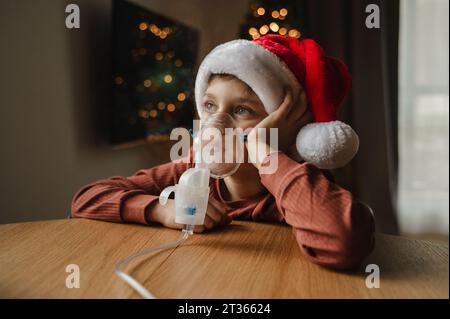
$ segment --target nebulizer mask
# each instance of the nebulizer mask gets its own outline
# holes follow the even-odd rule
[[[177,184],[165,188],[160,194],[159,201],[161,205],[166,205],[170,195],[174,192],[175,212],[175,222],[184,225],[181,236],[177,241],[160,246],[146,249],[119,262],[116,266],[116,274],[145,298],[152,299],[156,297],[131,276],[122,269],[130,262],[136,258],[180,246],[189,236],[193,234],[194,226],[203,225],[207,209],[210,190],[210,177],[217,178],[222,178],[232,175],[237,170],[244,159],[244,146],[245,134],[241,129],[236,127],[234,119],[227,113],[216,112],[218,113],[205,113],[200,123],[200,128],[193,131],[193,153],[194,167],[188,169],[181,175]]]

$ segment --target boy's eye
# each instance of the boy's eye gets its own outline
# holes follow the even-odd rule
[[[210,113],[215,112],[217,109],[217,107],[213,104],[210,102],[206,102],[204,105],[205,112],[206,111]]]
[[[251,114],[251,112],[248,108],[241,106],[239,106],[235,108],[234,113],[238,115],[247,115]]]

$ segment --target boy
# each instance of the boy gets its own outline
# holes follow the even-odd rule
[[[374,221],[370,211],[355,200],[351,193],[333,183],[320,168],[331,168],[341,166],[350,160],[357,151],[357,135],[345,124],[335,120],[335,110],[350,89],[350,77],[346,68],[341,62],[325,55],[320,47],[312,40],[299,41],[293,38],[274,35],[269,35],[254,41],[236,40],[217,47],[203,60],[197,75],[195,91],[197,109],[201,119],[216,114],[229,114],[239,128],[278,128],[279,138],[279,150],[273,149],[252,130],[246,142],[247,156],[254,161],[242,163],[236,172],[222,179],[211,180],[211,191],[204,225],[194,228],[197,232],[227,225],[234,219],[249,219],[257,221],[285,222],[292,226],[300,249],[308,259],[315,263],[334,268],[345,269],[357,266],[373,249]],[[144,224],[158,223],[171,228],[180,228],[184,225],[174,223],[174,201],[170,199],[164,207],[158,203],[158,195],[167,186],[176,184],[182,173],[194,165],[190,163],[172,162],[149,169],[141,170],[131,177],[114,177],[96,182],[84,187],[75,195],[72,205],[72,216],[119,222],[132,222]],[[263,174],[260,168],[273,159],[277,159],[278,167],[272,174]],[[296,145],[298,152],[305,161],[299,162],[293,160],[289,155],[292,145]]]

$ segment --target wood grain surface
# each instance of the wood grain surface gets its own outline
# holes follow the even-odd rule
[[[448,245],[377,234],[375,251],[357,270],[350,272],[335,271],[312,264],[303,257],[293,236],[291,228],[286,225],[236,221],[229,226],[212,232],[194,235],[178,248],[143,257],[128,265],[126,269],[159,298],[449,298],[448,266]],[[181,232],[160,227],[110,223],[80,219],[72,219],[0,225],[0,298],[139,298],[137,294],[114,274],[114,266],[120,260],[143,249],[177,240]],[[380,288],[366,288],[366,264],[377,264],[380,269]],[[67,275],[66,266],[70,264],[77,264],[80,269],[80,288],[67,288],[65,284]]]

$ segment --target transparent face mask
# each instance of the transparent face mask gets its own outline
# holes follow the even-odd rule
[[[244,134],[243,130],[237,127],[234,119],[227,113],[218,112],[213,114],[205,114],[200,123],[200,129],[194,139],[194,151],[196,154],[196,162],[201,162],[201,166],[209,169],[212,177],[217,178],[224,178],[231,175],[237,171],[244,158]]]

